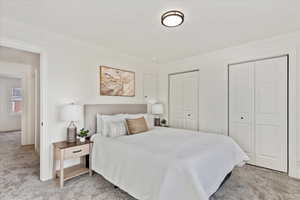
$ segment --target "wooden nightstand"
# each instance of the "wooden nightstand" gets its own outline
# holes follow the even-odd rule
[[[68,180],[72,178],[83,174],[88,173],[92,176],[91,163],[91,159],[89,159],[89,168],[87,168],[85,163],[85,159],[87,155],[91,154],[92,148],[92,144],[94,144],[90,141],[87,141],[83,143],[78,142],[76,143],[70,143],[63,141],[65,142],[61,142],[53,143],[54,149],[53,173],[53,175],[55,180],[58,176],[60,179],[60,187],[62,188],[64,185],[64,181]],[[70,167],[68,168],[64,168],[64,160],[73,159],[77,159],[75,158],[79,158],[81,159],[81,163],[75,166]],[[60,169],[56,171],[56,164],[57,160],[60,160]]]

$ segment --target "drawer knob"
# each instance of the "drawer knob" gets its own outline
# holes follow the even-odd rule
[[[78,151],[73,151],[73,153],[78,153],[82,151],[83,150],[76,150]]]

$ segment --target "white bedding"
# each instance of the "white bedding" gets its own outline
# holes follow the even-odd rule
[[[234,141],[229,137],[220,135],[169,128],[156,128],[145,133],[128,136],[123,136],[116,138],[106,138],[98,134],[93,137],[94,145],[92,156],[92,169],[103,176],[109,181],[139,200],[208,200],[211,195],[216,191],[227,174],[232,171],[235,166],[242,165],[249,158]]]

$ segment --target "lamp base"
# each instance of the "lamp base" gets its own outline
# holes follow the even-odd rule
[[[161,126],[160,119],[161,118],[154,118],[154,125],[157,126]]]
[[[68,128],[67,129],[67,142],[72,143],[76,142],[77,140],[77,128],[74,123],[75,122],[71,122]]]

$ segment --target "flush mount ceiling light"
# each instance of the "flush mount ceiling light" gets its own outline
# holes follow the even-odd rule
[[[169,11],[163,14],[161,18],[161,22],[164,26],[169,27],[176,27],[180,25],[184,22],[184,14],[182,12],[174,10],[170,11]]]

